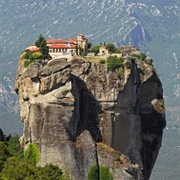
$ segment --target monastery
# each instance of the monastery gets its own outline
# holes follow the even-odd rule
[[[54,59],[64,56],[69,55],[71,55],[72,56],[76,54],[76,47],[80,48],[85,51],[87,50],[87,47],[88,41],[84,36],[83,34],[79,34],[78,33],[77,38],[70,37],[69,40],[59,39],[50,39],[46,40],[47,45],[49,48],[49,53],[53,60]],[[26,48],[26,50],[33,51],[38,51],[39,49],[40,48],[36,47],[35,43]]]

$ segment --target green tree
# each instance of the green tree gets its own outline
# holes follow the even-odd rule
[[[8,152],[8,147],[7,146],[4,142],[0,142],[0,172],[2,169],[4,164],[8,157],[9,158],[11,155],[9,151]]]
[[[117,53],[118,54],[122,53],[121,50],[117,49],[116,48],[113,52],[113,53]]]
[[[75,48],[77,49],[75,49],[77,57],[79,54],[78,50],[79,52],[78,43],[76,40],[76,47]]]
[[[89,172],[88,175],[88,180],[113,180],[113,176],[110,171],[108,167],[104,166],[97,167],[99,166],[95,165],[91,167]]]
[[[80,47],[78,48],[79,50],[79,54],[77,54],[83,57],[86,55],[86,50],[82,50],[84,49]]]
[[[32,55],[33,59],[42,59],[42,53],[40,52],[34,52]]]
[[[107,64],[108,70],[115,71],[115,70],[120,68],[122,65],[122,59],[117,57],[118,56],[109,56],[107,59]]]
[[[144,61],[145,60],[147,56],[143,53],[140,53],[140,59]]]
[[[110,43],[109,43],[105,45],[106,49],[110,52],[108,53],[113,53],[116,49],[115,45]]]
[[[41,33],[40,36],[39,35],[37,42],[36,40],[35,44],[39,49],[39,50],[42,54],[42,58],[45,59],[49,58],[50,57],[49,54],[49,48],[48,47],[45,39],[42,35]]]
[[[92,43],[90,42],[88,42],[87,48],[90,49],[92,47]]]
[[[40,158],[39,151],[38,147],[36,143],[31,143],[27,146],[29,147],[25,150],[24,155],[24,159],[28,162],[33,163],[31,164],[36,165],[38,162]]]
[[[95,53],[96,56],[99,52],[100,45],[96,45],[92,47],[91,52]]]
[[[4,135],[2,130],[1,129],[0,127],[0,141],[4,141],[5,136]]]
[[[103,59],[102,59],[98,62],[101,64],[105,64],[107,62]]]
[[[43,167],[39,167],[39,174],[40,172],[39,180],[65,180],[65,176],[64,178],[62,170],[56,165],[48,164],[47,164]]]
[[[30,180],[39,179],[38,174],[38,168],[37,168],[31,164],[27,162],[22,161],[17,158],[13,157],[9,157],[11,158],[8,158],[4,165],[4,168],[2,169],[1,176],[0,180]]]
[[[33,163],[26,162],[14,157],[11,157],[7,159],[7,160],[4,164],[4,166],[0,175],[0,179],[3,180],[69,180],[67,175],[63,175],[62,171],[58,166],[50,164],[46,164],[45,167],[37,167],[32,164]]]
[[[135,57],[140,59],[144,61],[145,60],[147,56],[143,53],[139,53],[141,54],[131,54],[132,57]]]
[[[124,71],[123,72],[123,68],[122,65],[119,69],[118,74],[119,72],[119,76],[121,76],[122,75]]]
[[[99,180],[99,169],[97,165],[95,165],[91,167],[89,172],[88,175],[88,180]]]
[[[10,136],[10,138],[7,143],[8,147],[7,148],[10,153],[14,156],[16,157],[23,158],[23,151],[20,147],[19,141],[19,137],[16,133],[14,136]]]
[[[110,171],[108,167],[104,166],[100,166],[100,180],[113,180],[113,176]]]
[[[33,60],[32,54],[34,53],[30,51],[29,51],[25,52],[25,54],[23,56],[24,59]]]
[[[140,54],[131,54],[129,55],[136,58],[140,58]]]

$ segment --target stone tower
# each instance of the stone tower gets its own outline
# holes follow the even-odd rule
[[[83,34],[78,34],[77,37],[77,43],[78,47],[82,48],[85,52],[87,51],[87,47],[88,41],[84,36]]]

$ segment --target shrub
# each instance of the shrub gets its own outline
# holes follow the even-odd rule
[[[123,73],[123,69],[122,65],[119,69],[119,75],[120,77]]]
[[[27,60],[25,61],[24,62],[24,67],[26,68],[31,64],[37,61],[33,60]]]
[[[42,53],[40,52],[35,52],[32,54],[32,58],[35,59],[42,59]]]
[[[110,171],[108,167],[104,166],[100,166],[100,180],[113,180],[113,176]]]
[[[23,56],[24,59],[27,59],[32,60],[33,59],[32,56],[33,52],[29,51],[27,51]]]
[[[17,134],[13,136],[10,136],[10,138],[7,143],[8,145],[8,149],[11,154],[16,157],[23,158],[23,151],[20,147],[19,142],[19,137]]]
[[[114,53],[114,52],[116,49],[115,45],[110,43],[109,43],[105,45],[106,49],[110,52],[108,53]]]
[[[66,179],[65,178],[64,176],[63,178],[63,173],[61,169],[56,165],[48,164],[47,164],[43,167],[39,167],[40,174],[39,177],[40,175],[39,179],[41,180],[45,180],[43,179],[48,180],[60,180],[60,176],[62,180]]]
[[[40,52],[34,52],[28,51],[24,54],[23,58],[26,59],[28,59],[24,61],[24,67],[26,68],[32,63],[36,62],[36,60],[41,59],[42,59],[42,53]]]
[[[4,164],[8,157],[9,158],[11,156],[9,151],[8,150],[7,145],[3,142],[0,141],[0,172],[2,169]]]
[[[83,57],[86,56],[86,52],[81,48],[79,50],[79,55]]]
[[[141,54],[129,54],[133,57],[135,57],[144,61],[145,60],[147,56],[143,53],[139,53]]]
[[[99,169],[97,165],[95,165],[91,167],[89,172],[88,175],[88,180],[99,180]]]
[[[70,176],[69,169],[66,169],[60,179],[61,180],[71,180]]]
[[[122,59],[117,57],[118,56],[109,56],[107,59],[107,64],[108,70],[115,71],[115,70],[120,68],[122,65]]]
[[[101,63],[99,64],[105,64],[106,63],[105,60],[101,59],[99,62]]]
[[[124,65],[127,69],[130,69],[131,67],[131,63],[127,61]]]
[[[27,146],[29,147],[25,150],[24,155],[24,159],[28,162],[33,163],[31,164],[36,165],[38,162],[40,158],[39,151],[38,147],[36,143],[31,143]]]
[[[140,54],[130,54],[130,56],[140,59]]]
[[[116,49],[112,52],[117,54],[119,53],[123,53],[120,51],[122,50]]]
[[[97,167],[99,166],[95,165],[91,167],[89,172],[88,175],[88,180],[113,180],[113,176],[110,171],[108,167],[104,166]]]
[[[147,56],[143,53],[140,53],[140,59],[144,61],[145,60]]]
[[[63,173],[62,171],[57,165],[47,164],[43,167],[37,167],[30,163],[20,160],[19,159],[14,157],[11,157],[7,159],[7,160],[4,164],[4,166],[1,173],[0,179],[3,180],[69,180],[69,178],[67,174],[62,175],[64,174]]]
[[[31,164],[30,164],[26,162],[21,161],[18,159],[14,157],[9,157],[11,158],[8,158],[4,165],[4,167],[2,171],[0,179],[5,180],[30,180],[39,179],[38,174],[38,168],[37,168]]]
[[[87,48],[90,49],[92,45],[92,43],[90,42],[88,42]]]
[[[138,67],[139,72],[143,75],[145,74],[144,71],[143,67]]]
[[[93,52],[96,56],[99,52],[100,45],[95,45],[97,46],[93,46],[91,50],[91,52]]]

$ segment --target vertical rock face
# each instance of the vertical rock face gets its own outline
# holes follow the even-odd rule
[[[40,160],[38,165],[43,166],[47,163],[51,163],[56,164],[64,170],[69,170],[72,179],[77,179],[82,180],[86,179],[90,168],[95,165],[101,165],[109,167],[112,174],[115,180],[124,179],[149,179],[153,167],[156,160],[161,143],[163,129],[165,125],[164,106],[162,86],[157,74],[150,61],[147,57],[145,61],[127,55],[123,57],[122,73],[107,71],[107,65],[96,62],[75,58],[71,62],[61,59],[53,61],[42,67],[37,64],[32,64],[27,68],[23,67],[24,60],[20,58],[15,81],[15,89],[19,97],[21,118],[24,124],[24,131],[23,135],[24,141],[24,146],[30,142],[34,142],[38,144],[40,155]]]

